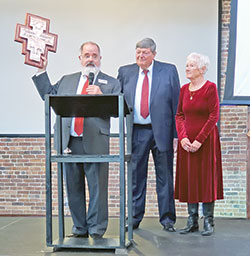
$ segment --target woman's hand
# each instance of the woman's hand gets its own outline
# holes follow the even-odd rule
[[[191,149],[190,150],[191,152],[195,152],[198,151],[202,144],[196,140],[191,144]]]
[[[192,145],[188,138],[183,138],[181,141],[181,145],[184,150],[188,152],[192,151],[191,150],[191,145]]]

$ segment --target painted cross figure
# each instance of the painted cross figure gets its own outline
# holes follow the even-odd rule
[[[49,32],[49,28],[50,20],[39,16],[27,13],[25,21],[25,25],[17,24],[16,26],[15,41],[19,42],[23,44],[22,52],[25,56],[25,64],[31,65],[39,68],[43,68],[43,62],[40,56],[44,56],[47,60],[48,51],[56,52],[57,44],[57,35]]]

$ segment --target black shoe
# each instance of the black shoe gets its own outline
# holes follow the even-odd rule
[[[67,237],[80,238],[88,238],[88,232],[84,234],[77,234],[73,233],[69,235],[67,235]]]
[[[201,233],[202,236],[208,236],[212,235],[212,234],[214,231],[214,225],[213,218],[205,218],[204,221],[204,229]]]
[[[139,224],[141,223],[136,223],[138,224],[133,224],[133,230],[138,229],[139,228]],[[128,232],[128,225],[127,220],[126,218],[125,232]]]
[[[94,239],[100,239],[104,236],[99,234],[94,233],[89,235]]]
[[[191,225],[186,227],[182,229],[181,229],[179,233],[182,234],[187,234],[193,232],[197,232],[199,229],[198,222],[197,225]]]
[[[163,229],[168,232],[176,232],[175,227],[174,229],[174,224],[172,223],[167,223],[164,227]]]
[[[189,234],[187,233],[197,232],[199,230],[198,215],[198,204],[188,204],[188,208],[189,214],[186,227],[185,227],[178,232],[181,234]]]
[[[204,236],[211,236],[214,231],[214,216],[213,218],[214,212],[214,202],[210,202],[212,203],[203,203],[203,213],[205,218],[204,219],[204,231],[202,231],[201,235]]]

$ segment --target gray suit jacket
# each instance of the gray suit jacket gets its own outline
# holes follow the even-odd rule
[[[86,154],[108,154],[109,150],[110,118],[102,118],[90,117],[84,119],[83,147]],[[39,93],[43,100],[46,94],[61,95],[75,95],[76,93],[81,74],[81,72],[79,72],[63,76],[55,85],[51,85],[47,72],[40,75],[32,77],[33,81],[35,84]],[[120,84],[118,80],[99,71],[95,84],[99,86],[103,94],[120,94]],[[62,118],[62,149],[64,150],[68,145],[70,137],[70,133],[71,125],[72,118]],[[56,150],[58,145],[55,145]],[[55,135],[56,137],[56,129],[55,131]],[[55,137],[55,143],[57,141]]]

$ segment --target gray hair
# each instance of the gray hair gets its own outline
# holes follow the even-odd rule
[[[210,63],[209,57],[205,55],[198,53],[194,52],[190,54],[189,54],[187,58],[187,62],[190,61],[194,61],[200,69],[204,67],[206,68],[204,74],[207,71]]]
[[[151,52],[154,53],[156,52],[156,45],[154,41],[152,40],[154,39],[149,38],[145,38],[141,40],[142,41],[137,42],[136,46],[136,50],[138,48],[150,48]]]
[[[80,49],[80,53],[81,55],[84,46],[88,44],[95,45],[98,49],[99,54],[101,54],[99,45],[97,43],[90,41],[86,41],[88,42],[84,42],[81,46]]]

